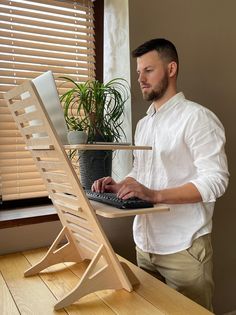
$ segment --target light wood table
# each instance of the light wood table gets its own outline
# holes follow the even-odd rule
[[[71,315],[158,315],[210,315],[211,313],[199,305],[169,287],[128,261],[120,257],[119,259],[126,262],[135,274],[140,282],[140,284],[134,286],[134,291],[130,293],[124,290],[105,290],[90,294],[64,309],[55,312],[53,308],[57,300],[74,288],[86,268],[86,263],[75,264],[67,263],[58,264],[46,269],[38,275],[30,277],[24,278],[24,271],[42,258],[47,249],[39,249],[35,250],[1,256],[0,257],[0,314],[5,315],[33,314],[38,315],[64,314]]]

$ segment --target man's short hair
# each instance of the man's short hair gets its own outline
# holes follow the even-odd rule
[[[157,39],[152,39],[146,42],[139,46],[132,52],[132,56],[136,58],[141,56],[151,51],[156,50],[160,56],[160,58],[164,59],[168,62],[172,62],[173,61],[177,63],[177,66],[179,66],[179,62],[178,55],[175,45],[171,42],[170,41],[163,38],[155,38]]]

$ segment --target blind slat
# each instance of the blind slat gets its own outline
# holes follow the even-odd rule
[[[94,64],[93,64],[89,62],[80,62],[80,60],[67,60],[58,58],[56,59],[44,57],[23,56],[12,53],[10,54],[1,54],[0,52],[0,58],[3,60],[10,60],[12,65],[12,67],[14,67],[14,63],[12,62],[25,63],[37,64],[46,65],[56,65],[60,64],[62,68],[63,67],[76,67],[88,69],[94,69]]]
[[[38,34],[30,33],[24,33],[13,31],[10,29],[6,29],[0,28],[0,41],[2,37],[3,39],[7,38],[8,39],[12,37],[12,40],[17,39],[21,41],[22,40],[26,40],[41,43],[45,43],[61,45],[72,45],[72,46],[76,45],[80,48],[90,48],[94,50],[95,46],[93,41],[85,41],[81,39],[77,36],[76,38],[72,37],[73,38],[63,37],[59,37],[55,38],[52,36],[46,36]]]
[[[13,167],[26,165],[26,166],[30,167],[34,166],[36,171],[36,166],[33,160],[32,161],[32,157],[27,158],[18,160],[11,159],[13,160],[1,160],[1,170],[3,173],[7,173],[7,169]]]
[[[89,16],[92,20],[93,18],[93,9],[91,5],[91,1],[79,1],[71,1],[71,0],[63,2],[61,1],[56,1],[54,0],[50,1],[50,6],[48,0],[43,1],[39,0],[32,2],[34,1],[23,0],[20,2],[15,1],[11,1],[12,5],[10,7],[9,5],[9,1],[7,0],[1,0],[1,6],[4,8],[15,9],[19,8],[20,9],[29,9],[26,11],[31,12],[35,10],[41,11],[45,13],[50,12],[56,14],[64,14],[69,17],[70,16],[74,17],[72,16],[76,15],[77,17],[84,18],[85,16]],[[40,5],[41,4],[46,4],[46,6]],[[83,11],[84,13],[80,13],[80,11]],[[66,12],[65,8],[67,8]],[[79,4],[81,3],[82,5]]]
[[[17,43],[22,49],[23,47],[27,48],[27,47],[36,49],[45,50],[49,50],[53,49],[59,52],[62,51],[66,53],[75,53],[75,52],[79,54],[94,55],[94,50],[87,47],[84,47],[84,48],[72,43],[69,45],[65,45],[65,42],[60,44],[51,44],[43,42],[34,42],[29,40],[19,39],[14,38],[14,40],[10,39],[8,38],[10,37],[1,37],[0,39],[0,43],[3,45],[9,45],[7,46],[16,45],[17,47]]]
[[[25,63],[21,63],[13,62],[15,63],[10,62],[8,63],[0,60],[0,67],[4,68],[4,70],[6,69],[14,71],[15,70],[20,70],[24,69],[24,71],[30,72],[37,71],[38,73],[37,75],[41,74],[41,73],[49,70],[53,71],[53,73],[65,74],[69,75],[74,74],[76,75],[81,74],[81,70],[76,67],[61,67],[57,65],[49,65],[49,66],[44,64],[40,65],[36,64]],[[77,66],[80,66],[79,62]],[[2,74],[3,76],[3,72],[1,72]],[[88,72],[92,70],[87,71]]]
[[[1,148],[0,151],[6,151],[5,150],[9,148],[3,145],[8,145],[8,146],[10,145],[21,144],[25,146],[24,139],[23,141],[22,137],[8,137],[10,138],[3,137],[3,139],[1,139],[1,143],[4,144],[0,147],[3,147],[3,150]]]
[[[42,57],[47,58],[59,58],[63,60],[71,61],[71,59],[74,60],[78,60],[89,62],[94,62],[94,57],[92,56],[87,55],[86,50],[83,54],[83,55],[76,52],[70,52],[70,53],[58,51],[50,51],[41,49],[41,50],[33,48],[32,49],[12,46],[3,46],[2,44],[1,51],[1,52],[7,54],[5,53],[10,54],[29,57],[34,56],[34,59]]]
[[[27,32],[31,34],[38,34],[41,36],[52,36],[62,38],[71,38],[90,41],[93,41],[93,36],[79,33],[79,32],[74,31],[72,32],[59,30],[53,29],[46,29],[32,26],[30,27],[18,24],[12,24],[4,23],[4,21],[0,21],[0,27],[3,31],[4,29],[8,30],[11,30],[12,35],[16,32]]]
[[[11,77],[10,84],[14,78],[15,74],[16,74],[16,77],[20,79],[23,78],[24,80],[29,79],[35,78],[36,77],[43,73],[42,72],[24,71],[19,70],[15,69],[3,69],[1,73],[2,77],[4,77],[5,82],[8,82],[9,84],[9,80],[7,81],[5,77]],[[64,75],[64,71],[61,71],[61,73],[58,73],[54,71],[54,76],[58,84],[58,89],[59,88],[61,83],[63,83],[63,87],[69,87],[72,85],[68,85],[68,82],[66,82],[62,79],[59,77],[62,77]],[[11,115],[7,107],[2,107],[4,106],[0,107],[0,115],[3,114],[7,114]],[[81,81],[79,80],[78,79],[78,75],[73,73],[69,75],[70,77],[71,78],[77,81]],[[0,101],[1,103],[1,99]]]
[[[13,13],[9,13],[3,12],[6,10],[1,10],[0,15],[0,19],[9,25],[13,25],[12,26],[13,29],[17,29],[17,25],[21,25],[25,27],[29,28],[29,23],[28,19],[30,18],[30,21],[31,27],[43,27],[47,29],[50,29],[51,24],[55,31],[58,30],[62,31],[62,26],[64,31],[70,31],[74,33],[78,32],[86,34],[94,34],[94,29],[83,26],[85,27],[79,27],[75,22],[74,20],[72,25],[71,21],[66,21],[63,19],[55,19],[55,17],[50,17],[54,20],[52,21],[46,21],[45,19],[37,17],[37,18],[33,20],[31,13],[28,18],[27,16],[22,17],[14,16],[15,12]],[[62,25],[63,22],[63,27]]]
[[[8,180],[12,180],[13,178],[28,179],[34,177],[32,178],[37,178],[37,176],[39,176],[37,168],[35,165],[27,165],[23,166],[13,165],[15,166],[10,166],[2,167],[1,170],[1,176],[4,177],[5,175],[5,179]],[[19,170],[19,166],[20,168],[20,173]]]
[[[3,193],[8,194],[23,193],[30,192],[30,193],[34,192],[43,191],[45,190],[45,186],[41,184],[42,185],[37,185],[33,186],[31,185],[29,186],[21,185],[22,186],[18,185],[17,187],[2,187]]]
[[[74,29],[78,26],[77,31],[82,30],[88,33],[94,33],[94,30],[92,28],[94,22],[86,20],[87,16],[83,16],[78,17],[74,16],[69,17],[69,16],[66,17],[62,15],[61,16],[57,16],[50,14],[52,12],[46,11],[47,15],[46,17],[44,12],[32,12],[34,11],[29,12],[20,10],[14,10],[14,8],[10,8],[6,6],[1,6],[1,10],[0,15],[2,20],[9,21],[13,21],[17,23],[26,23],[26,21],[30,19],[32,25],[46,26],[50,25],[52,19],[56,23],[57,21],[56,27],[61,28],[63,23],[66,29]],[[79,27],[78,25],[82,26],[84,27]],[[81,17],[84,19],[82,21]]]

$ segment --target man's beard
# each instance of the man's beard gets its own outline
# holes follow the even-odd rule
[[[159,84],[156,89],[154,88],[151,92],[147,93],[143,93],[143,96],[144,100],[149,101],[156,101],[162,98],[166,91],[168,87],[169,83],[168,76],[166,72],[162,80]]]

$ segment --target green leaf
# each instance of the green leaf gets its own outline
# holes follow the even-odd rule
[[[89,80],[84,83],[79,83],[68,77],[63,76],[61,78],[70,83],[71,87],[62,95],[60,99],[63,105],[65,118],[67,125],[70,130],[85,130],[88,134],[88,142],[92,142],[99,136],[106,141],[119,141],[125,134],[122,125],[124,118],[125,103],[130,98],[130,89],[126,80],[122,78],[115,78],[104,84],[104,83],[97,80]]]

